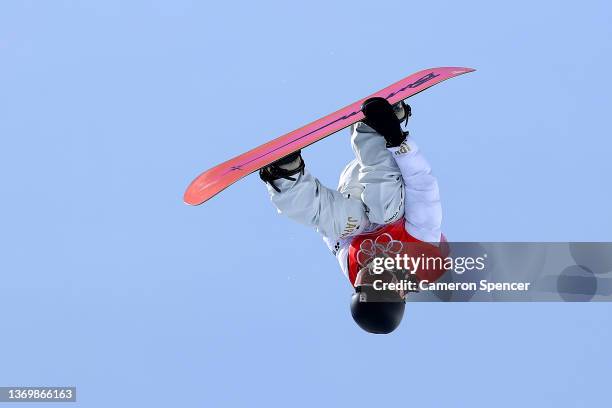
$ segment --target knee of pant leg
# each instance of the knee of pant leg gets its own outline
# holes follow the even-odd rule
[[[367,209],[367,215],[370,222],[377,224],[386,224],[394,222],[398,220],[403,216],[404,210],[404,194],[402,186],[384,186],[383,188],[371,189],[366,189],[362,194],[362,200]]]
[[[406,221],[415,227],[424,230],[438,230],[441,228],[442,218],[442,210],[440,201],[434,202],[415,202],[407,206],[405,213],[405,217]]]

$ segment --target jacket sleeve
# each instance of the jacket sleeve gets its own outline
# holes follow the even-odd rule
[[[269,185],[267,187],[272,201],[280,213],[284,214],[294,220],[305,225],[315,227],[317,231],[330,241],[336,241],[362,232],[369,224],[363,203],[359,199],[347,198],[339,192],[325,187],[305,169],[303,174],[298,174],[295,181],[281,179],[273,181],[280,190],[280,194]]]
[[[408,138],[398,147],[388,149],[392,154],[401,172],[404,185],[405,196],[404,215],[406,229],[410,235],[422,241],[432,243],[439,243],[441,238],[441,231],[442,213],[439,190],[437,180],[431,173],[431,167],[412,138]]]

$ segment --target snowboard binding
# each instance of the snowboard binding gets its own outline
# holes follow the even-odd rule
[[[265,182],[271,185],[279,194],[281,191],[274,183],[275,180],[284,179],[295,181],[297,178],[291,177],[299,173],[303,174],[305,166],[304,161],[301,156],[301,149],[276,161],[270,165],[259,170],[260,178]]]

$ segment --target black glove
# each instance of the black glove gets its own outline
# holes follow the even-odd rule
[[[259,170],[260,178],[265,182],[270,184],[276,191],[280,193],[280,189],[274,185],[274,181],[282,178],[293,181],[297,180],[293,176],[299,173],[303,173],[305,166],[305,164],[301,156],[301,149],[295,152],[278,160],[270,165]]]
[[[401,128],[401,121],[397,116],[392,106],[385,98],[379,97],[374,97],[366,100],[363,104],[361,109],[365,117],[363,121],[365,123],[385,138],[387,147],[398,147],[406,138],[407,134]],[[410,113],[410,109],[407,108],[405,114],[406,120]]]

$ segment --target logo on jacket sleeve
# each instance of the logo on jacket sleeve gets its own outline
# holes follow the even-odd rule
[[[394,154],[396,155],[400,155],[405,154],[411,151],[411,150],[408,144],[404,141],[395,152]]]

